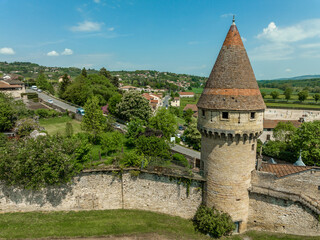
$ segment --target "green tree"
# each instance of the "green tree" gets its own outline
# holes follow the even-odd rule
[[[112,77],[111,73],[110,72],[106,70],[107,69],[103,67],[103,68],[100,69],[99,74],[105,76],[106,78],[110,80]]]
[[[184,140],[188,145],[193,147],[196,150],[200,150],[201,146],[201,133],[198,131],[197,126],[197,122],[195,118],[192,118],[191,122],[188,125],[183,134]]]
[[[66,138],[56,135],[52,136],[41,136],[35,139],[29,138],[23,140],[9,141],[4,151],[0,151],[0,180],[4,181],[7,185],[19,186],[28,189],[39,189],[51,185],[58,185],[69,182],[72,178],[83,169],[83,164],[88,161],[88,154],[90,150],[90,145],[85,141],[80,141],[74,138]]]
[[[201,205],[197,210],[197,211],[194,218],[194,224],[197,230],[205,234],[209,234],[210,236],[215,238],[219,238],[225,235],[230,235],[234,229],[234,224],[230,216],[226,213],[221,212],[213,208],[210,208],[203,205]]]
[[[63,95],[67,88],[71,83],[70,77],[66,74],[64,74],[62,78],[62,81],[59,86],[59,96],[62,97],[63,97]]]
[[[4,131],[9,130],[13,127],[15,119],[15,112],[12,106],[8,104],[8,102],[3,99],[0,98],[0,131]]]
[[[99,105],[99,101],[97,97],[94,96],[88,100],[84,107],[85,113],[82,120],[81,124],[81,128],[94,136],[96,140],[96,136],[102,132],[106,126],[106,119],[103,115],[102,111]]]
[[[291,142],[293,147],[296,151],[296,157],[298,154],[298,152],[301,148],[302,152],[302,158],[305,164],[311,166],[313,165],[320,166],[320,121],[314,121],[312,122],[306,122],[302,123],[300,127],[295,133],[292,137],[292,141]]]
[[[108,108],[109,112],[113,115],[117,114],[116,113],[117,104],[121,102],[122,98],[122,96],[123,95],[116,93],[109,99],[108,104]]]
[[[33,119],[29,118],[25,118],[17,121],[15,127],[15,132],[21,137],[29,136],[32,131],[36,130],[40,130],[40,127],[38,123]]]
[[[304,91],[300,91],[298,94],[298,97],[299,101],[303,102],[304,101],[308,98],[309,92],[306,90],[302,90]]]
[[[53,87],[46,78],[46,76],[41,72],[38,76],[36,80],[37,87],[43,90],[47,90],[48,91],[52,94],[54,94],[54,89]]]
[[[112,132],[106,133],[101,134],[101,144],[102,148],[106,153],[107,154],[115,152],[120,151],[123,146],[123,136],[120,132],[116,131]]]
[[[279,95],[279,92],[277,91],[273,91],[269,94],[271,95],[273,99],[277,99]]]
[[[282,141],[288,143],[291,139],[297,129],[293,124],[293,123],[289,121],[287,122],[279,122],[276,127],[275,127],[273,131],[273,135],[275,139],[275,140]]]
[[[65,132],[67,137],[72,137],[73,135],[73,127],[71,123],[69,122],[67,122],[66,125]]]
[[[192,117],[194,113],[192,110],[193,109],[186,109],[188,110],[184,111],[183,116],[184,120],[185,120],[187,125],[190,124],[191,120],[192,122]]]
[[[131,120],[127,125],[127,131],[125,135],[127,140],[126,143],[129,146],[135,146],[136,141],[140,134],[144,132],[145,131],[144,124],[145,126],[145,122],[139,119],[133,119],[135,120]]]
[[[177,129],[177,123],[176,119],[174,115],[170,113],[170,111],[165,108],[160,108],[153,117],[150,118],[149,122],[149,126],[151,127],[162,131],[165,138],[168,139],[175,134],[175,133]]]
[[[87,71],[84,67],[81,71],[81,75],[86,78],[87,76]]]
[[[313,97],[316,102],[317,103],[320,99],[320,94],[317,93],[313,95]]]
[[[66,100],[81,106],[83,106],[86,102],[93,94],[89,81],[84,77],[81,75],[75,79],[73,83],[69,85],[63,95],[63,98]]]
[[[266,94],[266,92],[261,92],[262,97],[265,98]]]
[[[166,159],[170,160],[171,158],[170,147],[168,143],[162,138],[151,136],[147,137],[143,135],[137,139],[136,144],[137,153],[141,155],[158,158]]]
[[[147,99],[146,99],[137,92],[131,91],[124,93],[122,100],[117,104],[116,113],[121,119],[126,120],[136,119],[137,118],[146,121],[148,121],[151,115],[152,111],[149,105],[149,103]]]
[[[293,89],[291,88],[286,88],[284,92],[285,98],[287,101],[290,100],[292,92],[293,92]]]

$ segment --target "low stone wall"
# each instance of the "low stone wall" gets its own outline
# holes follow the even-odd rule
[[[0,212],[35,211],[92,210],[117,209],[138,209],[147,210],[164,213],[185,218],[192,218],[202,201],[202,181],[196,180],[192,180],[190,187],[187,187],[186,184],[180,183],[178,178],[142,172],[136,177],[129,171],[124,171],[123,173],[111,171],[98,171],[96,172],[84,172],[74,178],[73,183],[57,187],[49,187],[40,191],[25,190],[13,187],[8,187],[2,184],[0,186]]]
[[[302,235],[309,235],[320,236],[320,225],[319,221],[320,207],[319,201],[320,197],[318,187],[320,183],[320,172],[312,170],[286,176],[278,179],[274,174],[269,173],[254,171],[252,175],[252,186],[250,189],[250,199],[249,218],[248,229],[272,231]]]

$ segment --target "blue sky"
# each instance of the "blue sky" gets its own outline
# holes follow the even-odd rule
[[[236,14],[236,23],[243,39],[257,79],[269,79],[310,74],[320,74],[320,1],[316,0],[257,0],[253,1],[247,0],[207,0],[53,0],[0,0],[0,61],[28,61],[48,66],[100,68],[104,66],[110,70],[132,70],[145,69],[208,76],[215,61],[232,20],[232,15]]]

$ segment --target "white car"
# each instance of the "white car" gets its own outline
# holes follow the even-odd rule
[[[38,89],[37,92],[41,93],[43,91],[40,89]]]
[[[48,99],[47,102],[51,104],[53,104],[53,100],[52,99]]]

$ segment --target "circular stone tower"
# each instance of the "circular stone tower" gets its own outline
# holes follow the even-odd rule
[[[246,231],[249,207],[249,197],[248,190],[251,180],[251,173],[255,168],[257,138],[262,133],[263,127],[263,117],[265,106],[248,57],[239,33],[237,27],[233,21],[202,94],[197,105],[199,109],[198,120],[198,128],[202,135],[201,146],[201,160],[203,161],[205,174],[207,180],[204,199],[206,205],[210,207],[214,206],[219,210],[229,213],[238,228],[238,232]]]

